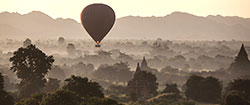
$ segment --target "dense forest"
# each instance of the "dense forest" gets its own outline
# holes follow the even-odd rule
[[[250,105],[250,63],[248,54],[250,53],[250,42],[233,40],[229,41],[194,41],[164,40],[160,38],[153,40],[103,40],[101,48],[95,48],[92,40],[76,40],[60,37],[56,41],[55,39],[47,40],[31,40],[33,39],[18,40],[8,39],[0,41],[0,105],[97,105],[212,105]]]

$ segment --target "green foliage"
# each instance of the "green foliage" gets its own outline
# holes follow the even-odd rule
[[[177,105],[195,105],[197,104],[193,101],[189,100],[183,100],[180,102],[181,103]]]
[[[222,86],[221,82],[217,79],[213,77],[209,77],[205,78],[200,76],[198,76],[193,75],[189,77],[185,85],[186,85],[186,89],[185,94],[187,97],[187,98],[202,102],[214,103],[218,103],[221,96]]]
[[[166,84],[166,87],[163,91],[163,93],[174,93],[179,95],[180,93],[179,89],[177,88],[177,84]]]
[[[236,79],[232,81],[231,81],[226,88],[226,91],[222,101],[222,105],[250,105],[250,80],[246,79]]]
[[[227,93],[228,92],[234,90],[240,91],[241,92],[245,92],[248,97],[250,98],[250,80],[248,79],[237,79],[232,81],[231,81],[226,88]]]
[[[77,76],[73,76],[75,75],[71,76],[72,77],[65,80],[66,84],[63,86],[63,90],[64,89],[70,90],[74,92],[81,97],[87,99],[91,97],[98,97],[103,98],[104,96],[104,95],[101,90],[102,90],[102,88],[98,83],[90,81],[86,77],[84,78]]]
[[[196,105],[195,102],[188,100],[182,98],[181,96],[174,93],[164,93],[162,94],[161,94],[152,98],[151,98],[147,100],[141,100],[131,103],[128,104],[130,105]]]
[[[107,98],[91,97],[93,98],[91,98],[88,100],[81,103],[81,105],[121,105],[123,104],[119,104],[117,101]]]
[[[25,98],[15,104],[16,105],[40,105],[41,102],[43,97],[46,95],[42,93],[37,93],[39,94],[34,94],[29,98]]]
[[[246,93],[239,91],[234,90],[229,92],[224,96],[222,103],[222,105],[250,105],[250,101],[247,95],[246,94]]]
[[[41,105],[79,105],[81,101],[81,99],[78,95],[73,92],[69,90],[67,90],[61,89],[63,90],[58,90],[46,95],[47,96],[44,96],[40,104]]]
[[[39,92],[45,85],[46,81],[44,77],[48,72],[49,69],[50,71],[53,62],[54,62],[53,56],[48,56],[39,49],[34,45],[30,45],[24,48],[22,47],[18,49],[18,50],[14,52],[14,56],[9,59],[9,60],[12,64],[11,70],[16,73],[17,77],[21,79],[22,79],[20,85],[20,93],[22,97],[28,97],[32,94],[36,92]]]

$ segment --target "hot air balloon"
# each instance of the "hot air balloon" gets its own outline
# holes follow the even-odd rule
[[[85,29],[87,32],[92,38],[96,43],[96,47],[100,47],[100,43],[102,40],[107,34],[110,30],[114,24],[115,20],[115,14],[113,10],[110,6],[103,4],[91,4],[87,6],[83,9],[83,10],[81,14],[81,21],[82,25]]]

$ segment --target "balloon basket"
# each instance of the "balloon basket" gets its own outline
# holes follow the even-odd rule
[[[96,45],[94,46],[96,47],[100,47],[102,46],[98,44]]]

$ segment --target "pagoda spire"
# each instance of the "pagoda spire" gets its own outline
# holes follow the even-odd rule
[[[141,70],[139,63],[137,63],[136,71],[135,74],[139,73]]]
[[[237,59],[245,60],[249,60],[248,57],[248,55],[245,49],[244,44],[242,44],[241,48],[236,58]]]
[[[141,64],[141,69],[143,70],[147,70],[149,68],[147,62],[145,58],[145,56],[144,56],[142,61]]]

